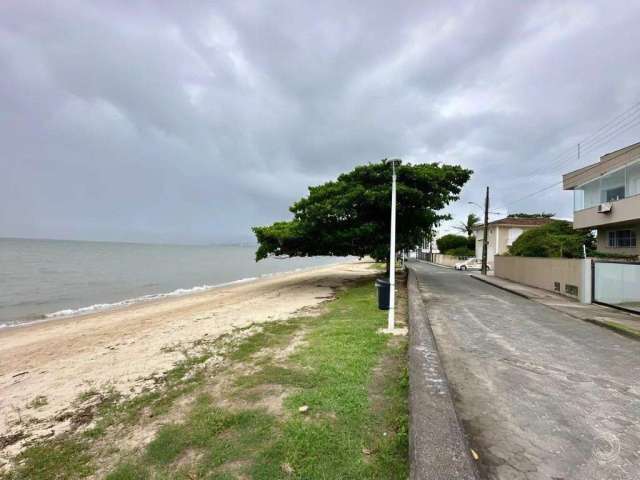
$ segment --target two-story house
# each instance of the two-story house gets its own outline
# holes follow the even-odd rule
[[[628,255],[640,255],[638,239],[640,232],[640,142],[602,156],[599,162],[563,175],[563,190],[572,190],[574,194],[574,229],[598,229],[597,242],[599,251],[607,253],[618,253]]]
[[[550,218],[542,217],[508,217],[493,221],[488,223],[487,248],[487,263],[493,265],[494,256],[507,253],[509,248],[512,244],[524,231],[544,225],[552,221]],[[482,258],[482,254],[484,233],[484,224],[478,224],[473,227],[476,243],[476,258]]]

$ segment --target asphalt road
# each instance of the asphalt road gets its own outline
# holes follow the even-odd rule
[[[470,278],[467,274],[419,262],[413,263],[444,367],[453,391],[457,412],[468,435],[471,446],[479,455],[479,465],[484,479],[527,480],[640,480],[640,342],[564,315],[546,307]]]

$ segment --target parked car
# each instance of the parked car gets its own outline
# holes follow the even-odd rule
[[[482,263],[480,259],[475,258],[471,258],[457,263],[454,265],[454,269],[463,271],[468,270],[482,270]],[[486,266],[489,271],[491,269],[489,265]]]

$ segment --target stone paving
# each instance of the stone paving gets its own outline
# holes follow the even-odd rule
[[[548,307],[475,280],[466,274],[421,263],[414,265],[443,365],[451,387],[458,415],[469,438],[470,445],[479,455],[478,464],[483,478],[491,480],[637,480],[640,476],[640,342],[563,314]]]

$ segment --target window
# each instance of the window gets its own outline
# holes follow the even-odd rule
[[[615,248],[636,247],[636,235],[635,231],[631,230],[622,230],[618,231],[608,231],[608,246],[611,248]]]
[[[622,187],[618,187],[611,189],[605,191],[605,198],[606,202],[616,201],[625,198],[625,188],[623,185]]]
[[[625,180],[626,178],[625,169],[623,169],[604,175],[601,179],[601,202],[609,202],[619,200],[625,198]]]

